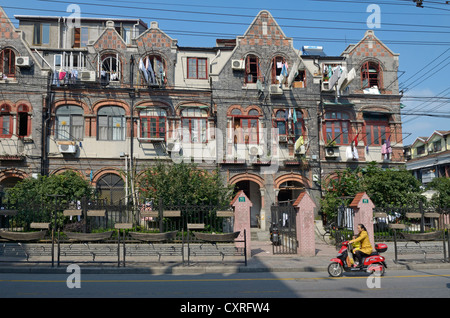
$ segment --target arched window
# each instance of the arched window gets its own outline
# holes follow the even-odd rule
[[[295,140],[296,140],[301,136],[305,137],[305,130],[303,114],[300,110],[295,109],[295,116],[293,117],[294,127]]]
[[[256,83],[259,78],[261,81],[261,75],[259,63],[259,59],[256,55],[250,54],[246,57],[245,73],[245,77],[244,79],[245,83]]]
[[[125,140],[126,123],[125,118],[125,111],[122,107],[114,106],[104,106],[99,109],[98,114],[98,124],[97,139],[100,140],[113,140],[111,141]]]
[[[12,120],[11,109],[9,105],[5,104],[2,104],[0,110],[0,137],[3,138],[10,138],[12,135],[12,127],[13,129]]]
[[[288,126],[287,113],[289,113],[285,110],[279,110],[276,112],[275,125],[274,125],[278,130],[278,134],[281,135],[287,135],[288,133]]]
[[[100,178],[97,183],[96,190],[97,188],[98,197],[101,199],[107,199],[110,204],[118,203],[125,198],[125,184],[123,180],[120,176],[113,173],[108,173]]]
[[[166,120],[167,114],[165,110],[160,108],[148,108],[150,109],[141,110],[139,114],[140,122],[140,138],[144,140],[149,139],[161,138],[166,139]]]
[[[29,107],[26,105],[19,105],[17,111],[17,135],[20,137],[27,137],[30,135],[31,131],[31,117],[29,113]]]
[[[369,88],[375,86],[377,86],[380,90],[382,87],[382,77],[381,68],[379,64],[375,62],[366,62],[362,65],[361,70],[361,74],[362,88]]]
[[[207,143],[207,117],[208,115],[206,110],[197,107],[193,107],[184,109],[181,113],[182,118],[182,122],[183,142],[202,143]]]
[[[64,105],[57,108],[56,113],[56,139],[61,140],[82,140],[84,135],[84,118],[83,116],[84,112],[82,107],[73,105]]]
[[[121,63],[118,54],[110,53],[106,54],[104,54],[101,59],[101,77],[102,81],[108,82],[113,81],[120,81],[121,77]]]
[[[167,75],[166,77],[167,69],[167,65],[165,60],[161,56],[157,55],[148,55],[142,60],[142,64],[140,63],[139,67],[143,76],[143,83],[150,85],[163,85],[167,83]]]
[[[283,71],[283,66],[287,67],[286,66],[286,61],[284,57],[280,56],[277,56],[273,58],[272,63],[272,84],[280,84],[280,80],[282,80],[284,75],[285,78],[286,76],[287,69],[286,67],[286,72]]]
[[[335,141],[337,145],[348,145],[350,141],[350,118],[348,113],[336,111],[327,111],[325,115],[325,134],[326,138],[325,142],[327,143]]]
[[[0,69],[3,74],[3,77],[14,78],[15,76],[15,57],[16,57],[15,53],[12,49],[6,48],[7,49],[3,49],[0,53]]]
[[[259,111],[256,109],[250,109],[245,116],[240,110],[238,114],[237,110],[234,114],[235,109],[232,112],[232,123],[234,131],[234,143],[259,144]]]

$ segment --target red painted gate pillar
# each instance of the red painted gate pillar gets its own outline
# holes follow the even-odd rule
[[[307,192],[302,192],[294,203],[294,207],[298,209],[296,220],[296,231],[297,239],[298,243],[297,252],[300,256],[315,256],[316,252],[315,247],[315,240],[314,217],[314,210],[316,206],[310,196]]]
[[[357,234],[357,225],[362,224],[366,227],[370,241],[374,248],[374,234],[373,217],[373,213],[374,205],[367,193],[363,192],[364,193],[358,193],[353,200],[349,206],[354,210],[353,227],[354,233]]]
[[[234,209],[234,227],[233,232],[240,231],[240,233],[237,239],[240,241],[244,241],[244,229],[246,234],[247,252],[247,258],[251,258],[251,243],[250,220],[250,208],[252,207],[252,203],[241,189],[236,195],[231,202],[231,205]],[[244,242],[237,242],[235,247],[244,247]]]

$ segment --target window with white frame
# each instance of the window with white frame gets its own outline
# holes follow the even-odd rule
[[[122,107],[114,106],[104,106],[99,109],[98,114],[98,123],[97,140],[103,140],[116,141],[125,140],[125,131],[126,126],[125,115],[125,111]]]
[[[73,105],[65,105],[59,106],[56,110],[56,140],[82,140],[84,135],[84,112],[82,107]]]

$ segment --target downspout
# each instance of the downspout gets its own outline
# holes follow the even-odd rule
[[[320,98],[319,105],[319,113],[317,119],[318,129],[317,127],[318,153],[319,175],[319,181],[318,185],[321,199],[322,197],[322,173],[321,156],[320,135],[322,124],[323,107],[322,92],[321,88],[322,86],[322,80],[321,78],[319,85],[319,94]],[[317,66],[319,74],[320,74],[320,64],[314,60],[314,65]]]
[[[45,103],[45,107],[43,107],[42,118],[42,128],[43,126],[41,137],[41,176],[47,176],[49,171],[48,158],[48,154],[47,149],[48,145],[47,140],[48,142],[49,128],[49,123],[51,119],[51,106],[53,102],[53,97],[51,89],[52,72],[49,71],[47,79],[47,93],[45,99],[43,99],[43,103]]]
[[[211,96],[210,107],[210,111],[212,115],[213,113],[213,91],[211,74],[212,72],[212,65],[215,60],[220,56],[221,52],[219,49],[216,55],[211,61],[209,64],[210,66],[209,74],[210,88]],[[215,147],[216,151],[217,167],[219,167],[219,151],[217,135],[217,113],[215,113],[214,118],[214,126],[216,130],[214,133],[216,146]]]

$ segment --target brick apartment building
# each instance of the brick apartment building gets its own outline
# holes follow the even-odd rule
[[[0,145],[5,155],[14,154],[15,158],[3,157],[1,161],[0,186],[9,187],[19,180],[37,174],[56,174],[70,169],[87,178],[103,197],[116,201],[130,194],[127,178],[131,163],[137,169],[136,179],[144,168],[159,160],[181,160],[195,162],[205,170],[220,169],[225,180],[245,192],[252,202],[251,225],[266,231],[270,217],[270,205],[295,199],[306,190],[317,203],[321,195],[321,185],[339,169],[362,166],[373,160],[386,167],[404,165],[397,71],[400,58],[370,31],[366,32],[359,43],[347,46],[340,56],[326,56],[322,48],[305,46],[297,50],[268,11],[260,11],[243,35],[233,39],[217,39],[215,47],[183,47],[161,30],[157,22],[147,25],[141,20],[124,19],[82,18],[80,25],[71,25],[63,17],[16,16],[20,26],[17,31],[1,9],[0,39],[3,73],[7,78],[0,83],[2,95],[2,132]]]

